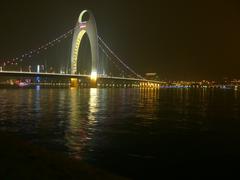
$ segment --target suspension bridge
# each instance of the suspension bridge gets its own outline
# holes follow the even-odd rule
[[[115,87],[158,88],[162,85],[160,81],[147,80],[137,73],[122,60],[114,52],[103,39],[103,38],[98,35],[96,22],[92,12],[88,10],[81,11],[81,13],[75,27],[71,29],[57,38],[37,48],[24,53],[18,57],[11,58],[2,60],[0,68],[0,84],[12,84],[20,83],[24,84],[39,85],[46,85],[51,86],[56,85],[60,86],[83,87]],[[28,60],[40,55],[58,44],[69,37],[72,37],[72,41],[70,63],[70,68],[66,67],[59,70],[52,71],[54,70],[46,71],[44,65],[36,65],[35,71],[31,63],[27,64]],[[79,65],[78,61],[80,52],[79,51],[84,35],[87,35],[90,44],[91,58],[91,65],[89,73],[84,73],[79,72]],[[25,64],[25,69],[19,65]],[[85,21],[86,16],[89,18]],[[13,68],[14,66],[19,68]]]

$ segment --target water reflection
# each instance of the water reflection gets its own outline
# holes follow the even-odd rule
[[[90,90],[89,105],[89,113],[88,115],[89,125],[93,126],[92,125],[96,124],[97,120],[96,116],[98,109],[98,101],[99,103],[98,98],[98,90],[95,88],[91,88]]]
[[[39,113],[41,110],[41,98],[40,91],[38,90],[41,90],[37,88],[35,92],[36,94],[34,100],[34,109],[37,114],[39,114]]]
[[[85,89],[81,90],[77,89],[71,89],[70,96],[70,102],[69,107],[70,111],[69,116],[69,123],[68,130],[67,128],[65,139],[66,137],[66,144],[69,149],[70,154],[76,158],[81,159],[82,159],[84,153],[87,145],[89,144],[92,139],[94,135],[94,127],[97,122],[97,115],[99,105],[98,104],[98,90],[93,88],[94,89]],[[80,94],[83,93],[83,95]]]
[[[140,121],[137,123],[142,123],[142,125],[147,125],[150,123],[151,125],[152,121],[150,120],[153,120],[157,118],[157,116],[154,116],[157,114],[159,107],[155,105],[158,104],[159,99],[160,95],[160,90],[156,89],[140,89],[138,93],[137,91],[137,95],[139,99],[136,100],[137,110],[137,114],[136,112],[137,117],[145,121]]]
[[[231,132],[233,131],[233,127],[237,127],[233,122],[237,124],[240,116],[240,104],[239,91],[229,91],[206,89],[161,89],[157,90],[151,89],[39,89],[20,89],[15,90],[0,90],[0,125],[1,130],[13,132],[27,137],[32,141],[57,150],[62,151],[68,154],[72,157],[80,159],[86,159],[98,156],[105,156],[112,152],[110,148],[114,148],[118,153],[127,152],[129,147],[136,142],[149,141],[150,138],[156,144],[158,143],[157,139],[162,137],[162,133],[181,133],[213,131],[221,131],[225,130],[227,125],[232,123]],[[141,147],[132,147],[132,151],[137,153],[139,149],[149,151]],[[240,131],[235,128],[236,132]]]

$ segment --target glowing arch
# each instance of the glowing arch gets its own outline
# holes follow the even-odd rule
[[[85,10],[81,12],[81,13],[78,20],[77,25],[74,32],[72,44],[71,63],[71,74],[76,74],[77,72],[77,63],[79,48],[83,37],[86,32],[88,36],[90,42],[92,59],[91,76],[93,79],[97,78],[97,63],[99,58],[98,49],[98,39],[96,22],[94,17],[91,11],[87,10]],[[87,21],[83,21],[83,18],[86,12],[89,16],[89,20]]]

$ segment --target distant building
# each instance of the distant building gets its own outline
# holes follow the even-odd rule
[[[146,73],[145,76],[146,79],[151,80],[159,80],[159,78],[157,74],[158,73]]]

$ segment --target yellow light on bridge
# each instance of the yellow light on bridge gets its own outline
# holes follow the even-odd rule
[[[71,78],[71,87],[77,87],[78,85],[78,79],[76,78]]]
[[[97,79],[97,72],[92,71],[94,72],[91,73],[91,79],[92,81],[96,81]]]

